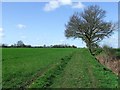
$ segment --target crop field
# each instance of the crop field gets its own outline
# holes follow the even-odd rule
[[[98,62],[93,56],[91,56],[88,50],[83,48],[79,49],[75,48],[3,48],[2,51],[2,82],[3,88],[117,88],[118,86],[118,77],[110,70],[109,70]]]

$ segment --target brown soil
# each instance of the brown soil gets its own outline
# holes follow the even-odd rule
[[[96,57],[100,63],[104,65],[115,73],[115,74],[120,75],[120,68],[119,70],[120,66],[120,59],[108,60],[106,60],[106,57],[102,55],[100,55]]]

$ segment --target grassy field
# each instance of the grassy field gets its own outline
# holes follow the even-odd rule
[[[68,49],[62,48],[61,49],[55,48],[8,48],[9,49],[4,48],[3,51],[2,56],[2,64],[3,84],[3,88],[11,88],[15,87],[20,88],[18,87],[25,88],[72,88],[111,88],[116,88],[118,84],[117,80],[118,80],[117,76],[109,70],[107,69],[99,63],[97,62],[93,56],[91,56],[87,49],[78,49],[66,48]]]
[[[9,49],[3,49],[2,58],[3,62],[2,60],[3,68],[2,66],[3,71],[2,69],[3,75],[3,87],[7,88],[8,87],[19,87],[24,86],[25,83],[26,85],[27,80],[31,79],[36,73],[41,72],[41,73],[50,67],[55,63],[59,63],[59,60],[63,57],[67,56],[68,55],[74,51],[76,50],[74,49],[36,49],[38,48],[31,49],[27,48],[29,49],[23,48],[24,49],[18,48],[20,49],[16,48],[16,49],[11,48]]]

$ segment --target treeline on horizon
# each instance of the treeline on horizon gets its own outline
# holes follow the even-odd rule
[[[37,46],[27,45],[22,42],[24,41],[19,40],[21,41],[19,41],[15,44],[13,44],[9,46],[6,44],[2,44],[0,47],[5,48],[77,48],[77,46],[73,45],[62,44],[54,45],[47,46],[45,45],[41,46]]]

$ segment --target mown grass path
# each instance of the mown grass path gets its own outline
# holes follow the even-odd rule
[[[54,84],[51,85],[51,88],[117,88],[118,86],[118,79],[116,75],[106,68],[101,65],[101,64],[97,62],[93,56],[91,56],[87,50],[81,49],[81,50],[74,53],[74,55],[68,64],[65,68],[63,72],[60,76],[55,79]]]

